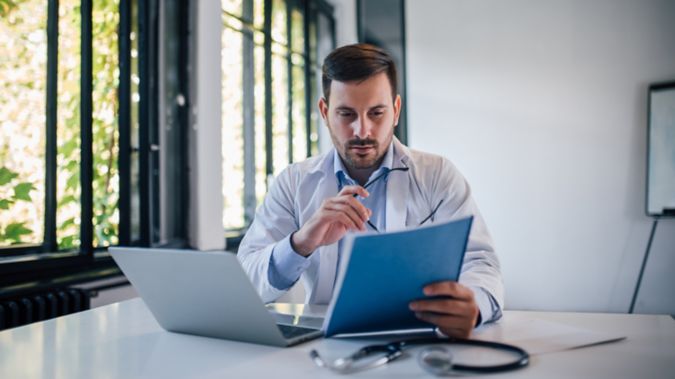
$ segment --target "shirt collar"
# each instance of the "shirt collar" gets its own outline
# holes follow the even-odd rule
[[[349,175],[346,169],[343,164],[342,160],[339,154],[335,148],[334,151],[334,172],[341,186],[345,184],[345,182],[356,183]],[[394,157],[393,141],[391,142],[386,152],[383,160],[379,168],[374,171],[371,175],[369,181],[374,175],[378,175],[383,172],[391,170],[393,165]]]

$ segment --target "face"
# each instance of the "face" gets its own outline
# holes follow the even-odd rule
[[[332,81],[328,102],[322,98],[318,104],[323,118],[329,130],[334,146],[344,162],[347,169],[376,169],[381,162],[393,138],[394,127],[398,124],[401,100],[398,95],[392,100],[391,87],[386,73],[380,73],[361,82],[344,82]]]

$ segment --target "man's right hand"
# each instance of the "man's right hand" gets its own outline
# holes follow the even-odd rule
[[[373,213],[357,200],[354,195],[365,197],[369,196],[368,192],[361,186],[345,186],[337,196],[324,200],[320,209],[296,232],[291,236],[291,245],[298,254],[307,257],[319,247],[335,243],[351,230],[365,231],[365,224]]]

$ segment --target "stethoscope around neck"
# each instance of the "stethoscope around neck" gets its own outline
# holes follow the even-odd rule
[[[489,341],[451,338],[435,338],[418,338],[401,340],[383,344],[365,346],[349,356],[330,362],[325,361],[315,349],[310,352],[310,356],[317,366],[324,367],[341,374],[347,374],[365,370],[386,364],[403,356],[405,349],[418,346],[431,345],[419,352],[418,363],[425,371],[437,376],[443,376],[467,374],[475,374],[498,373],[524,368],[529,364],[529,354],[523,349],[513,345]],[[451,352],[441,345],[459,345],[477,347],[514,354],[515,358],[507,363],[491,365],[471,365],[454,363]],[[359,365],[359,362],[376,355],[381,356],[365,365]]]

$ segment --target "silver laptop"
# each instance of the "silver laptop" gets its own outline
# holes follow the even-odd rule
[[[322,336],[320,330],[276,323],[275,318],[266,308],[234,254],[225,252],[205,252],[186,250],[110,247],[109,251],[120,268],[138,292],[160,325],[168,331],[276,346],[290,346]]]

